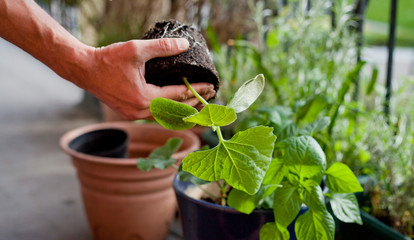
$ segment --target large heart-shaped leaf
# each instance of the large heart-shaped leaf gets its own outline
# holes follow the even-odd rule
[[[259,189],[267,169],[270,163],[273,151],[276,136],[272,134],[273,129],[268,127],[260,126],[236,133],[231,140],[219,142],[219,145],[212,149],[190,153],[187,157],[183,159],[183,170],[191,173],[201,179],[208,181],[214,181],[223,179],[233,187],[251,194],[255,194]]]
[[[156,98],[151,101],[150,108],[151,113],[156,121],[164,127],[168,129],[175,130],[182,130],[189,129],[195,126],[195,123],[187,122],[183,121],[183,117],[184,118],[195,114],[199,112],[194,108],[188,105],[174,101],[169,99],[161,98]]]
[[[253,79],[247,81],[239,88],[235,94],[231,99],[228,104],[227,107],[234,109],[236,113],[242,112],[242,111],[246,110],[249,106],[255,102],[262,92],[264,88],[265,82],[264,76],[262,74],[258,75]]]

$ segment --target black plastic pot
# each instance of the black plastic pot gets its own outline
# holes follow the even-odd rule
[[[188,196],[185,191],[192,183],[180,181],[177,175],[173,183],[174,188],[178,202],[184,239],[187,240],[237,240],[259,240],[259,233],[262,226],[267,222],[274,222],[273,210],[255,210],[249,215],[241,213],[227,206],[222,206],[204,201],[195,199]],[[294,229],[294,221],[288,228],[292,240],[296,240]],[[298,216],[306,211],[308,208],[303,206]]]
[[[339,240],[346,240],[350,239],[355,240],[411,240],[410,238],[396,231],[390,227],[364,211],[360,211],[363,224],[364,225],[360,225],[351,223],[345,223],[340,221],[336,221],[337,226],[336,239]]]
[[[116,158],[128,158],[128,140],[129,142],[128,134],[124,131],[120,129],[100,129],[102,130],[97,130],[86,133],[76,138],[69,143],[69,147],[74,150],[85,154],[103,157]]]

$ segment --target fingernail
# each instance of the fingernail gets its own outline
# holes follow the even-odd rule
[[[189,47],[189,43],[187,39],[183,38],[179,38],[178,40],[177,38],[177,45],[178,49],[184,51],[182,50],[187,50]]]

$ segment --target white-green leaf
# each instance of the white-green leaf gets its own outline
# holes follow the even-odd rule
[[[327,211],[323,212],[317,211],[313,211],[309,209],[308,211],[298,217],[295,224],[295,230],[297,239],[306,239],[329,240],[334,240],[335,225],[334,221],[331,215]]]
[[[362,192],[363,189],[354,174],[348,166],[342,163],[336,162],[329,167],[325,172],[326,176],[326,184],[330,191],[336,193],[347,193]]]
[[[260,240],[288,240],[290,239],[290,235],[288,230],[286,229],[282,229],[278,228],[274,222],[269,222],[265,224],[264,224],[261,229],[260,232]]]
[[[246,192],[249,194],[254,194],[258,191],[260,187],[271,160],[276,136],[272,134],[273,129],[268,127],[261,126],[238,132],[231,140],[220,142],[219,145],[212,149],[190,153],[187,157],[183,159],[183,170],[191,173],[201,179],[208,181],[215,181],[223,179],[233,187]]]
[[[264,89],[265,81],[263,74],[259,74],[261,75],[258,75],[253,79],[247,81],[242,85],[231,99],[228,104],[227,107],[234,109],[236,113],[237,113],[241,112],[245,110],[252,104],[253,104],[260,95]]]
[[[186,117],[183,119],[185,122],[199,124],[197,125],[213,127],[214,126],[225,126],[234,122],[237,118],[236,112],[231,108],[225,106],[213,104],[209,104],[204,107],[201,111],[193,115]]]
[[[170,138],[164,146],[157,148],[151,152],[147,159],[141,158],[138,159],[137,164],[138,168],[144,171],[148,171],[152,169],[152,168],[165,169],[170,166],[176,162],[176,159],[170,157],[178,150],[181,145],[183,141],[182,139],[178,138]]]
[[[281,144],[285,151],[284,158],[285,165],[289,167],[290,171],[298,175],[302,179],[306,178],[310,178],[316,175],[319,175],[325,171],[326,167],[326,158],[324,153],[320,146],[316,141],[316,140],[309,136],[300,136],[298,137],[292,137],[285,140]]]
[[[288,181],[282,182],[282,187],[276,189],[274,193],[274,203],[273,210],[276,222],[280,227],[284,228],[288,227],[290,223],[294,220],[300,211],[303,202],[301,198],[299,189],[297,186],[291,185]]]
[[[195,114],[199,112],[194,108],[188,105],[174,101],[169,99],[161,98],[156,98],[151,101],[150,108],[151,113],[156,121],[164,127],[168,129],[175,130],[181,130],[190,129],[196,125],[193,123],[183,121],[183,117],[184,118]]]
[[[304,188],[304,202],[311,210],[316,211],[322,211],[322,212],[326,211],[326,208],[324,196],[321,188],[319,184],[316,182],[310,179],[309,179],[303,183]]]
[[[357,223],[361,225],[363,224],[362,221],[360,214],[359,206],[356,198],[354,194],[352,193],[339,194],[335,193],[331,193],[330,198],[330,202],[334,215],[340,220],[347,223]]]

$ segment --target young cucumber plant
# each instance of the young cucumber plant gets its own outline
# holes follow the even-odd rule
[[[244,83],[226,106],[207,103],[191,86],[184,77],[184,81],[187,86],[193,93],[205,106],[200,112],[190,106],[167,99],[159,98],[152,100],[150,107],[151,112],[157,122],[166,128],[176,130],[188,129],[198,124],[202,126],[210,127],[217,133],[219,140],[219,144],[214,148],[202,151],[198,151],[190,154],[183,159],[182,169],[205,181],[213,181],[224,180],[222,189],[229,185],[248,194],[255,194],[259,189],[271,160],[276,138],[271,127],[259,126],[236,133],[230,140],[225,140],[222,135],[220,127],[228,125],[235,121],[237,117],[236,114],[248,108],[257,98],[261,93],[264,87],[264,79],[262,75],[258,75],[257,77]]]
[[[200,112],[190,106],[170,100],[161,98],[154,99],[151,103],[150,109],[156,121],[168,129],[179,130],[191,128],[197,124],[210,127],[218,134],[219,144],[214,148],[191,153],[182,161],[182,170],[187,172],[204,181],[220,181],[222,196],[227,196],[228,184],[232,187],[227,200],[229,206],[247,215],[260,205],[264,203],[273,208],[275,222],[265,224],[262,228],[260,234],[260,240],[289,239],[288,225],[295,220],[303,204],[310,208],[296,219],[295,230],[298,239],[334,239],[334,221],[326,207],[324,194],[320,186],[323,176],[326,175],[326,185],[332,192],[325,194],[329,199],[334,213],[341,221],[361,223],[358,206],[353,192],[363,191],[355,176],[347,166],[341,163],[336,163],[327,169],[325,155],[318,143],[314,138],[305,134],[299,135],[299,132],[313,132],[329,125],[329,119],[318,120],[306,127],[304,131],[291,131],[295,127],[291,124],[283,124],[283,114],[270,111],[265,126],[256,126],[243,131],[239,131],[229,140],[225,140],[221,133],[220,127],[230,124],[236,120],[236,114],[245,110],[254,102],[261,93],[264,87],[264,79],[262,74],[243,84],[226,106],[222,106],[208,103],[193,90],[185,78],[184,82],[193,93],[205,106]],[[275,145],[276,137],[274,131],[282,136]],[[278,131],[281,125],[285,125],[282,131]]]

